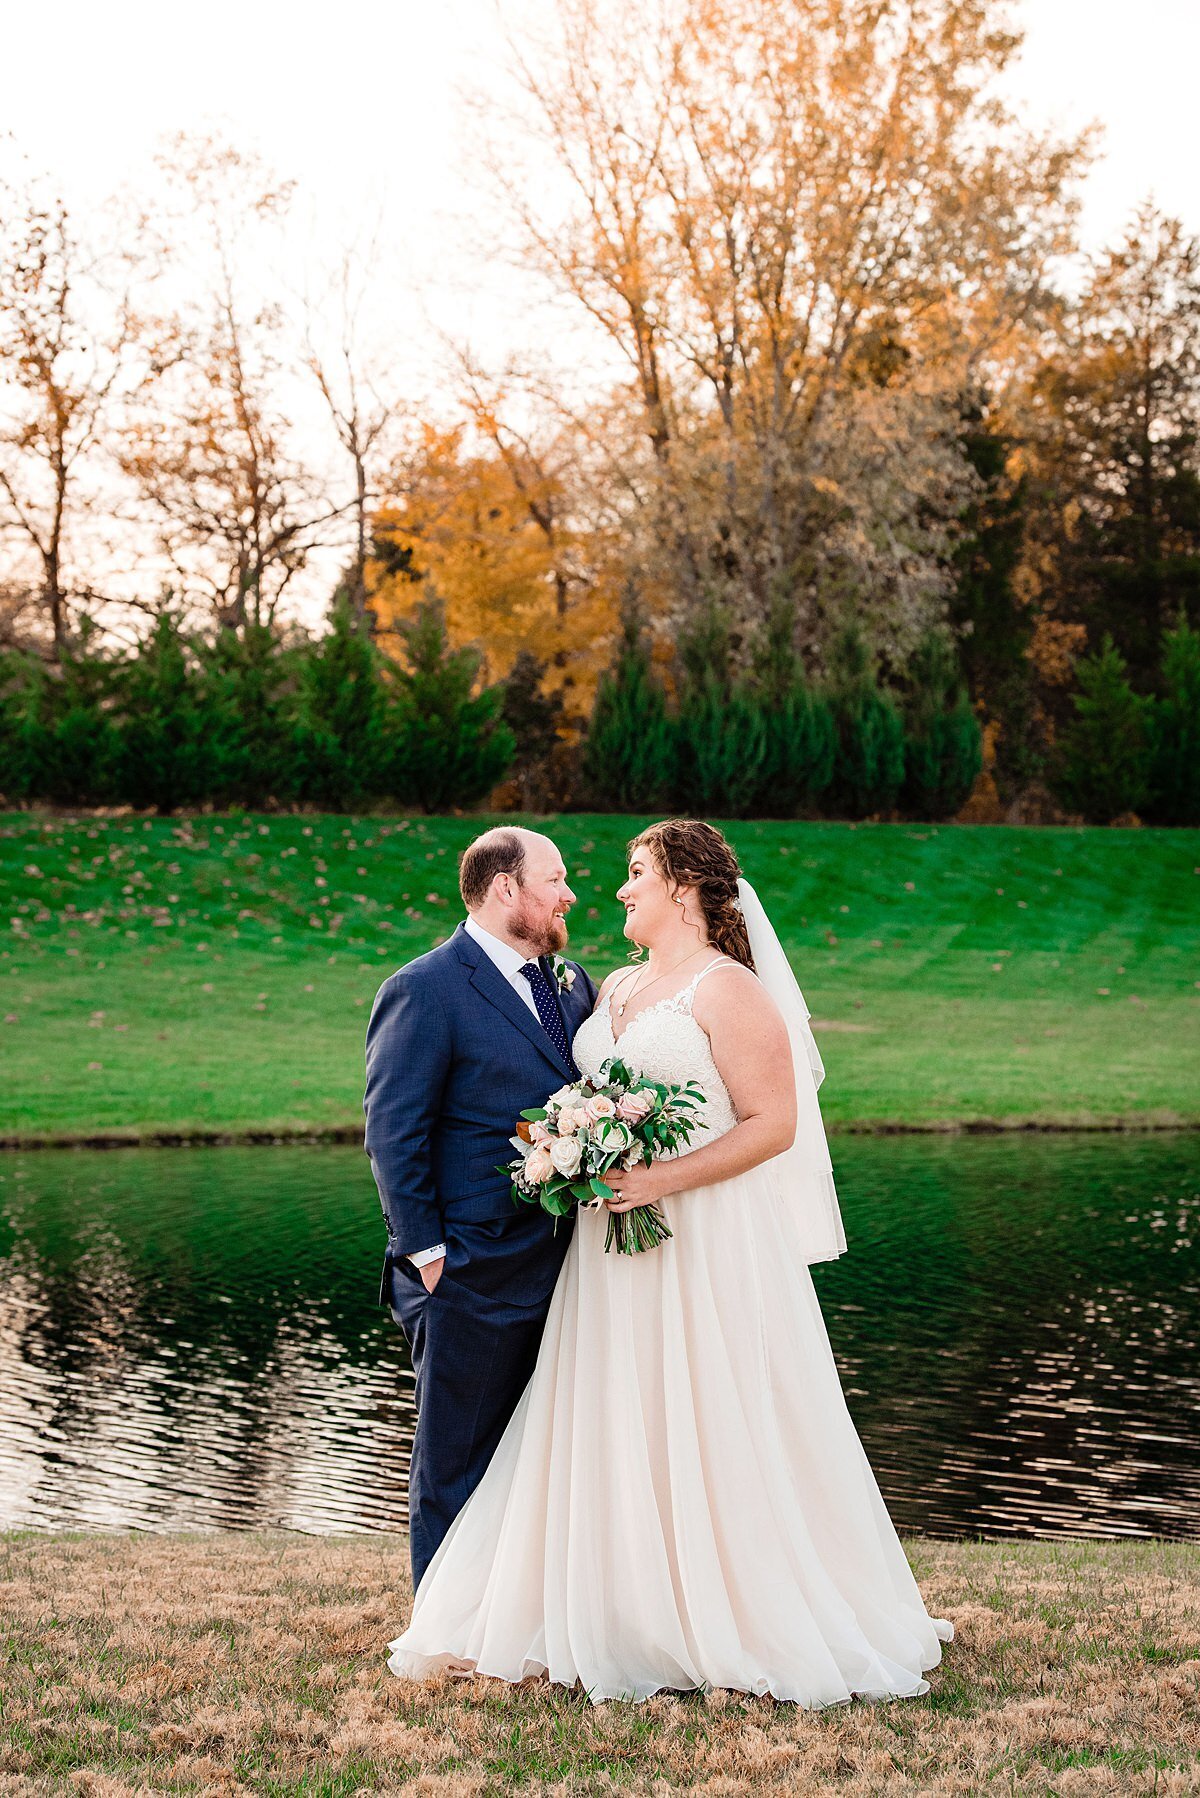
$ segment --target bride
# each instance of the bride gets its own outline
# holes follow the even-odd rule
[[[649,956],[610,975],[572,1047],[581,1073],[595,1078],[614,1053],[645,1078],[702,1085],[706,1128],[691,1151],[608,1177],[614,1210],[657,1204],[675,1234],[659,1248],[629,1256],[605,1253],[603,1209],[581,1210],[555,1292],[534,1373],[483,1479],[453,1524],[418,1588],[410,1626],[391,1646],[391,1671],[410,1680],[448,1669],[517,1681],[534,1674],[583,1687],[594,1701],[712,1686],[770,1695],[808,1707],[923,1693],[953,1626],[928,1616],[848,1412],[808,1268],[846,1248],[815,1091],[823,1073],[803,1000],[774,931],[722,834],[701,821],[673,820],[651,826],[630,845],[629,877],[616,895],[626,908],[625,935]]]

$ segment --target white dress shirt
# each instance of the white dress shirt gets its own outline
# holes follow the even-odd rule
[[[476,941],[535,1017],[540,1020],[530,981],[520,973],[520,969],[535,959],[516,949],[487,931],[470,915],[465,922],[466,933]]]
[[[465,922],[465,930],[482,949],[535,1017],[540,1020],[530,981],[519,972],[531,958],[495,936],[478,924],[474,917],[468,916]],[[412,1254],[407,1257],[417,1269],[444,1256],[447,1248],[444,1243]]]

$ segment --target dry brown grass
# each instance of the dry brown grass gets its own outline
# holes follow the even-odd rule
[[[384,1667],[384,1645],[408,1616],[406,1553],[400,1536],[314,1539],[292,1535],[49,1536],[0,1537],[0,1616],[4,1634],[0,1735],[0,1798],[67,1792],[90,1798],[166,1792],[344,1795],[379,1792],[460,1798],[520,1788],[532,1793],[802,1793],[1149,1792],[1173,1794],[1200,1790],[1200,1549],[1172,1544],[909,1544],[929,1607],[958,1628],[926,1699],[813,1713],[724,1693],[592,1707],[580,1695],[543,1687],[441,1682],[420,1690],[394,1680]]]

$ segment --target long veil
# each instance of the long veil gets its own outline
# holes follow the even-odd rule
[[[832,1166],[817,1096],[825,1071],[808,1019],[810,1014],[786,954],[753,886],[742,877],[738,883],[739,900],[758,977],[784,1017],[791,1045],[798,1100],[797,1132],[793,1145],[769,1163],[781,1178],[788,1197],[794,1202],[801,1246],[809,1263],[833,1259],[845,1252],[847,1246],[832,1174]]]

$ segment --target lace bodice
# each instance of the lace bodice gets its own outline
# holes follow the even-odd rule
[[[698,982],[710,969],[723,964],[724,957],[703,967],[688,986],[637,1013],[615,1040],[607,994],[575,1034],[573,1056],[582,1074],[598,1080],[602,1065],[616,1055],[633,1071],[649,1079],[679,1084],[692,1080],[705,1092],[706,1104],[702,1116],[707,1129],[696,1132],[691,1147],[701,1148],[732,1129],[739,1120],[733,1101],[713,1059],[709,1037],[693,1015],[693,1001]]]

